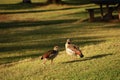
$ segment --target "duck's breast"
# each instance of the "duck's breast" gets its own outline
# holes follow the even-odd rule
[[[70,55],[75,55],[75,52],[68,48],[66,48],[66,53]]]

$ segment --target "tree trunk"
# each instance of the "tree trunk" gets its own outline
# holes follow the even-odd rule
[[[23,3],[31,3],[31,0],[23,0]]]
[[[62,0],[47,0],[47,3],[50,4],[61,4]]]

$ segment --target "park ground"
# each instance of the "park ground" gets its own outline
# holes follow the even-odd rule
[[[53,5],[41,6],[38,4],[29,5],[29,4],[25,5],[25,4],[4,4],[0,5],[0,80],[120,80],[120,23],[112,21],[113,22],[103,22],[105,21],[99,22],[101,21],[89,22],[88,20],[88,16],[89,18],[87,11],[84,9],[92,7],[97,7],[97,6],[93,4],[75,5]],[[71,57],[66,54],[64,46],[65,43],[68,38],[72,39],[73,43],[78,45],[82,51],[84,55],[84,58],[81,58],[77,57],[77,59],[72,61]],[[42,60],[40,60],[41,55],[46,51],[53,48],[54,45],[58,45],[60,48],[59,55],[55,58],[54,63],[55,64],[51,65],[49,60],[45,65],[42,64]],[[95,17],[100,16],[98,12]]]

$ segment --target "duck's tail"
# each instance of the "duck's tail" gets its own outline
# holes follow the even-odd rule
[[[79,50],[80,52],[79,56],[80,56],[81,58],[85,56],[83,55],[81,50]]]
[[[77,50],[76,52],[77,56],[78,54],[81,58],[85,56],[83,55],[81,50]]]
[[[81,53],[79,56],[80,56],[81,58],[85,56]]]

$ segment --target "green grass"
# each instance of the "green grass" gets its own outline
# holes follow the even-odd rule
[[[76,4],[86,4],[90,2],[90,0],[85,1],[83,0],[61,0],[67,3]],[[2,0],[0,4],[13,4],[22,2],[22,0],[9,0],[5,1],[7,0]],[[40,2],[44,3],[48,0],[31,0],[33,4],[34,3],[42,3]]]
[[[54,5],[42,6],[34,5],[30,5],[26,6],[25,4],[21,9],[20,5],[22,5],[23,6],[23,4],[19,4],[19,6],[13,4],[7,6],[3,5],[0,8],[0,43],[0,80],[119,80],[120,78],[120,58],[119,60],[120,54],[120,49],[119,51],[120,43],[120,23],[98,22],[91,23],[86,21],[87,22],[82,22],[88,18],[88,14],[85,10],[85,8],[93,7],[95,5],[91,4],[78,6],[74,6],[60,5],[58,6]],[[79,58],[78,56],[76,60],[71,60],[71,57],[68,56],[65,51],[64,46],[65,43],[67,38],[71,38],[75,44],[79,45],[82,51],[85,56],[84,58]],[[54,44],[60,46],[60,51],[59,55],[55,58],[54,63],[55,64],[51,65],[49,60],[46,65],[43,65],[42,62],[39,57],[46,51],[53,48]],[[15,7],[13,9],[13,6],[17,6]],[[30,7],[29,9],[28,6]]]
[[[0,4],[13,4],[20,3],[24,0],[6,0],[8,1],[4,0],[2,0],[0,1],[1,3]],[[42,2],[42,3],[47,1],[45,0],[31,0],[33,4],[34,3],[38,3]]]

